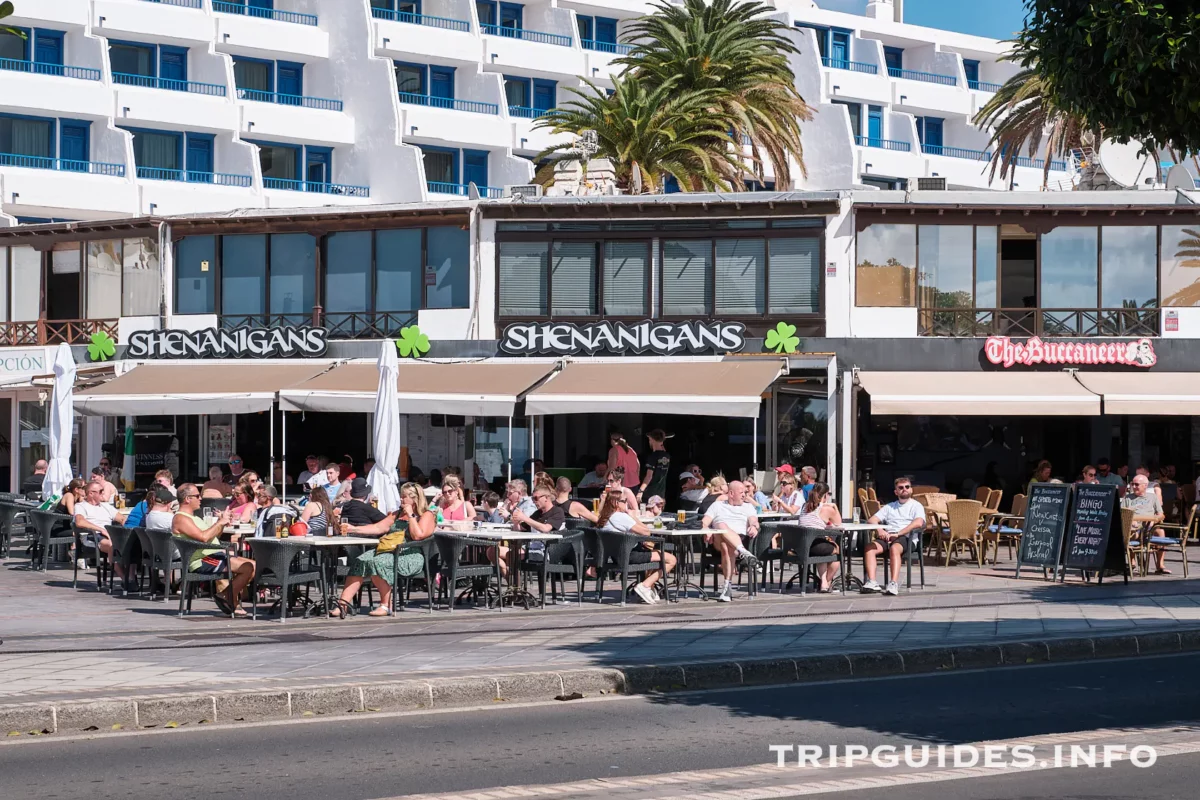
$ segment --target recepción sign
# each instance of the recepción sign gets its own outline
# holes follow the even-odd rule
[[[48,373],[46,349],[42,348],[34,349],[0,349],[0,377],[12,377],[24,375],[38,375]]]
[[[637,354],[642,355],[709,354],[741,351],[745,345],[745,325],[740,323],[695,321],[667,322],[646,320],[635,323],[605,321],[580,325],[572,323],[519,323],[510,325],[504,330],[499,346],[504,353],[515,355]]]
[[[243,327],[228,330],[212,328],[195,331],[173,330],[138,331],[130,335],[126,356],[130,359],[200,359],[321,357],[327,350],[327,332],[325,328],[283,326],[268,329]]]
[[[983,352],[990,363],[1008,368],[1018,365],[1027,366],[1042,364],[1085,365],[1103,365],[1108,364],[1147,368],[1153,366],[1157,360],[1152,341],[1146,338],[1131,341],[1109,342],[1044,342],[1038,337],[1033,337],[1023,342],[1016,342],[1007,337],[993,336],[986,340]]]

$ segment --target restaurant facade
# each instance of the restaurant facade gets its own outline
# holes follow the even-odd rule
[[[380,342],[395,342],[401,356],[402,466],[424,471],[460,465],[482,485],[522,471],[531,456],[575,476],[604,456],[615,430],[644,455],[648,430],[664,429],[675,474],[691,462],[728,475],[785,462],[818,466],[844,503],[859,484],[887,484],[899,472],[954,491],[994,474],[1007,485],[1023,484],[1037,459],[1048,458],[1064,480],[1102,455],[1119,462],[1173,464],[1183,480],[1200,454],[1200,376],[1192,340],[1200,337],[1200,209],[1185,192],[856,192],[555,198],[308,210],[31,226],[0,230],[9,295],[5,353],[72,344],[81,370],[79,460],[89,468],[134,420],[141,464],[165,463],[191,478],[235,452],[260,472],[285,459],[288,478],[301,471],[305,454],[369,456]],[[46,381],[34,371],[10,393],[9,430],[36,431]],[[37,452],[35,435],[9,458],[13,486]],[[61,291],[77,292],[76,320],[58,320]],[[41,278],[36,322],[30,292],[14,268]]]

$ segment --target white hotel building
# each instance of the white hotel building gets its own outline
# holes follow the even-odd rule
[[[465,196],[470,182],[491,198],[532,179],[534,156],[556,140],[547,130],[533,127],[541,112],[569,99],[583,76],[605,86],[614,74],[626,24],[650,8],[638,0],[537,0],[525,3],[470,0],[18,0],[11,22],[28,37],[0,36],[0,219],[13,223],[274,208],[414,202]],[[808,175],[775,190],[845,190],[857,185],[897,189],[912,177],[943,176],[951,187],[1037,189],[1042,183],[1040,167],[1028,160],[1008,186],[988,181],[986,166],[988,135],[969,120],[1016,66],[997,61],[1004,48],[998,41],[903,24],[890,0],[871,0],[865,17],[827,11],[806,0],[778,0],[772,4],[800,47],[793,65],[801,93],[819,113],[803,130]],[[1068,178],[1063,162],[1050,174],[1053,182]]]

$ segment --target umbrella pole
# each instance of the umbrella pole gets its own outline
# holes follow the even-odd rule
[[[286,492],[287,488],[286,475],[286,411],[281,408],[281,470],[283,474],[282,491],[282,502],[286,503]]]
[[[269,474],[268,485],[274,485],[275,443],[274,421],[275,417],[275,405],[273,401],[269,410]]]
[[[757,416],[752,419],[752,460],[751,477],[753,477],[754,473],[757,469]]]
[[[529,439],[529,448],[530,452],[529,459],[530,463],[529,484],[529,490],[531,495],[534,487],[536,467],[535,460],[536,434],[536,417],[528,417]]]
[[[512,458],[513,436],[513,428],[514,420],[512,416],[510,416],[508,422],[508,441],[507,464],[507,479],[510,483],[512,479]]]

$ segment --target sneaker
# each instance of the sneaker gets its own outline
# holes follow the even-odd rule
[[[745,565],[748,569],[752,570],[757,567],[759,560],[751,553],[748,551],[739,552],[738,557],[738,563]]]
[[[727,603],[732,602],[732,584],[726,584],[719,595],[715,599],[719,602]]]
[[[637,595],[645,604],[652,605],[658,602],[654,592],[646,587],[639,584],[634,586],[634,591]]]
[[[81,558],[76,560],[76,565],[79,570],[88,570],[88,565],[87,560]]]
[[[899,596],[898,585],[896,581],[892,581],[887,584],[884,594],[892,596]]]
[[[861,593],[864,594],[879,593],[883,591],[882,587],[876,582],[872,580],[868,580],[863,583]]]

